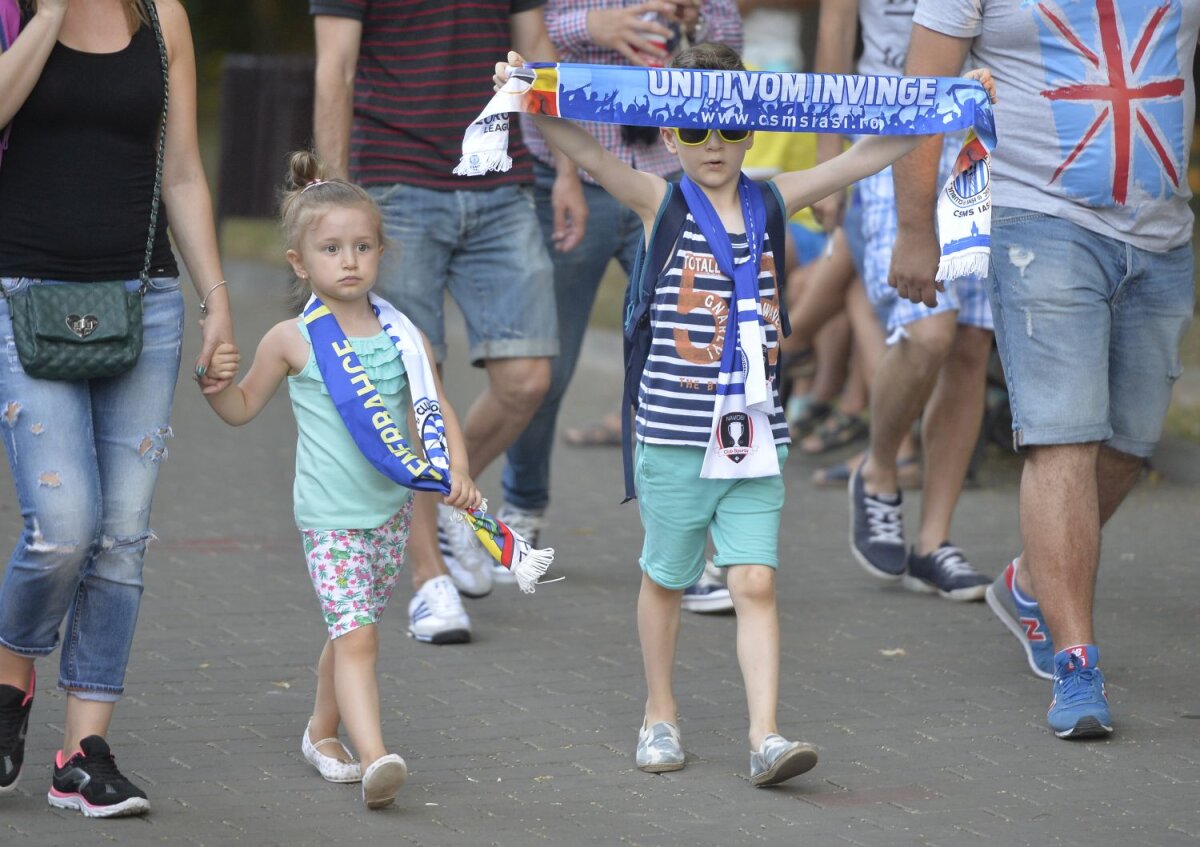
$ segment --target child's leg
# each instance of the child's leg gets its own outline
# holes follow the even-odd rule
[[[765,735],[777,732],[776,717],[780,660],[779,631],[776,605],[774,568],[763,565],[731,566],[728,573],[728,585],[735,607],[737,618],[737,652],[746,691],[750,721],[749,736],[751,749],[758,750]]]
[[[644,573],[638,603],[638,625],[648,691],[645,713],[645,722],[648,727],[659,722],[677,723],[677,708],[673,690],[673,668],[680,622],[682,590],[673,590],[662,587]]]
[[[309,726],[309,737],[314,742],[324,739],[337,738],[341,722],[341,718],[336,699],[334,677],[335,658],[332,641],[327,638],[318,662],[318,676],[314,708]],[[320,753],[342,761],[350,761],[349,757],[342,745],[330,743],[319,748]]]
[[[364,767],[387,754],[382,737],[378,689],[376,678],[376,661],[378,653],[378,633],[375,624],[355,628],[333,640],[334,682],[336,705],[355,749]]]

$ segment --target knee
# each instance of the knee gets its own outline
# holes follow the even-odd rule
[[[906,350],[911,366],[926,374],[931,374],[938,370],[948,357],[956,337],[956,325],[954,321],[954,313],[942,313],[915,322],[905,327],[905,337],[902,343],[908,346]]]
[[[546,396],[551,384],[551,360],[547,358],[528,359],[521,367],[508,367],[499,372],[492,382],[492,390],[501,404],[516,409],[528,410],[538,407]]]
[[[952,360],[957,366],[975,372],[984,373],[991,355],[993,335],[990,331],[972,326],[959,326],[954,336]]]
[[[99,523],[81,511],[70,515],[64,515],[59,519],[48,519],[31,516],[26,522],[22,542],[25,553],[30,554],[26,561],[42,570],[55,570],[79,565],[88,558],[99,537],[100,530]]]
[[[737,602],[758,605],[775,603],[775,569],[758,564],[757,566],[735,566],[730,568],[728,583],[732,595]]]
[[[336,662],[346,662],[357,663],[362,662],[373,663],[377,658],[379,644],[377,627],[372,624],[355,628],[333,640],[333,646]]]
[[[1094,486],[1097,463],[1100,447],[1098,441],[1079,444],[1042,445],[1029,447],[1026,462],[1026,470],[1033,474],[1066,482],[1074,480],[1091,480]]]

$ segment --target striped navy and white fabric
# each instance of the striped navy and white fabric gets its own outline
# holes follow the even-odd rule
[[[694,219],[689,214],[670,266],[656,288],[651,314],[653,340],[640,385],[636,426],[637,438],[644,443],[707,448],[714,423],[721,357],[730,315],[733,281],[722,273]],[[758,281],[763,314],[767,321],[764,332],[771,377],[778,366],[779,301],[774,272],[773,246],[768,235],[764,237],[763,255]],[[775,444],[790,444],[787,425],[774,384],[770,420]],[[749,252],[745,234],[730,234],[736,263],[748,260]]]

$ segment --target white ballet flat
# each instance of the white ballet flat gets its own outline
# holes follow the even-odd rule
[[[326,781],[337,783],[353,783],[360,782],[362,778],[360,763],[352,758],[350,751],[336,738],[328,738],[313,742],[310,738],[309,729],[307,725],[302,740],[302,755],[322,776]],[[337,743],[353,760],[346,762],[320,752],[319,747],[330,743]]]

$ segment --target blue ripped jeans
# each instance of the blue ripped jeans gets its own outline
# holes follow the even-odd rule
[[[66,625],[60,660],[59,685],[80,698],[111,702],[120,699],[143,588],[142,567],[149,530],[150,503],[170,432],[170,411],[180,362],[184,307],[177,277],[154,279],[143,301],[144,333],[142,353],[134,369],[115,377],[85,381],[38,380],[25,375],[17,354],[7,300],[0,298],[0,428],[25,525],[0,586],[0,645],[28,658],[48,655],[57,647],[64,618]],[[14,293],[38,281],[0,277],[5,291]]]

